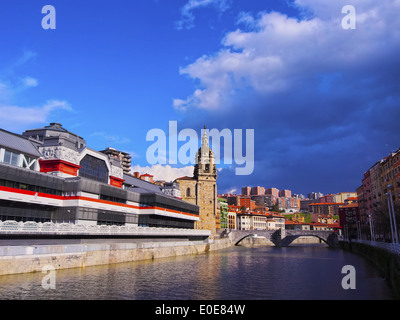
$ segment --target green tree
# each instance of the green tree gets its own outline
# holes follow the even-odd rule
[[[271,211],[276,212],[280,212],[279,204],[277,200],[276,203],[272,206]]]

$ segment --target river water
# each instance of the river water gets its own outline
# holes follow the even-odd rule
[[[42,285],[43,273],[0,276],[0,299],[66,299],[147,300],[159,299],[168,300],[243,300],[276,299],[374,299],[393,299],[393,294],[388,284],[368,261],[357,255],[341,250],[331,249],[323,245],[307,245],[295,245],[283,248],[264,246],[249,247],[239,246],[199,255],[194,255],[93,267],[57,270],[55,274],[55,289],[44,289]],[[342,268],[345,264],[355,266],[355,279],[356,289],[343,290],[341,283],[346,274],[342,274]]]

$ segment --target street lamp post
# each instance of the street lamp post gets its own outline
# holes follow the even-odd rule
[[[355,222],[356,226],[357,240],[360,240],[359,235],[359,221],[357,221]]]
[[[373,224],[372,214],[369,214],[368,217],[369,217],[370,231],[371,237],[371,241],[375,241],[374,227]]]
[[[391,210],[390,201],[388,196],[387,202],[388,202],[389,217],[390,223],[391,235],[391,239],[393,243],[394,241],[394,235],[393,226]],[[390,193],[386,193],[387,197],[389,194]]]
[[[398,239],[397,226],[395,214],[393,200],[392,192],[391,189],[393,188],[392,185],[388,185],[389,190],[391,206],[393,218],[394,231],[395,237],[395,243],[397,244],[399,243]]]
[[[393,201],[391,189],[392,189],[392,185],[388,185],[389,192],[385,194],[388,196],[388,202],[389,214],[391,226],[392,238],[392,242],[396,244],[398,243],[398,241],[397,228],[395,215]]]

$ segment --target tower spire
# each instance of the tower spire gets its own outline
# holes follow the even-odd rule
[[[205,155],[207,151],[208,152],[209,145],[209,141],[206,131],[206,127],[204,124],[204,129],[203,133],[201,147],[203,155],[204,153]]]

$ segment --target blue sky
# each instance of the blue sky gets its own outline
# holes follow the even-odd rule
[[[190,174],[193,170],[182,165],[168,167],[150,166],[146,160],[146,151],[151,144],[146,138],[147,132],[156,127],[167,131],[169,121],[178,120],[178,129],[191,128],[199,132],[202,127],[221,129],[255,129],[255,157],[254,172],[248,176],[235,176],[234,167],[223,166],[219,173],[218,186],[220,192],[238,191],[243,185],[288,188],[295,193],[353,191],[361,184],[362,174],[376,161],[400,147],[400,80],[400,37],[400,0],[373,1],[369,0],[342,1],[298,0],[196,0],[68,1],[64,0],[36,1],[13,0],[0,3],[0,127],[18,133],[56,121],[61,122],[64,127],[84,137],[91,148],[99,150],[109,146],[130,152],[135,170],[152,173],[159,179]],[[56,30],[44,30],[41,25],[43,5],[52,4],[56,10]],[[349,4],[356,9],[356,30],[346,30],[341,27],[343,5]]]

